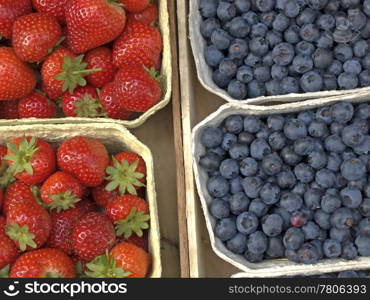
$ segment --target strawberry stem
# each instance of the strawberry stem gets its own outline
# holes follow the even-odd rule
[[[35,236],[35,235],[29,232],[29,228],[27,225],[21,226],[19,224],[15,223],[13,224],[6,225],[6,229],[5,231],[7,235],[8,235],[10,239],[18,243],[19,247],[19,248],[22,252],[26,250],[28,245],[29,246],[33,248],[36,248],[37,246],[34,240]]]
[[[51,210],[55,209],[58,212],[72,208],[74,208],[76,203],[80,201],[82,199],[78,198],[75,194],[73,194],[71,190],[70,190],[65,191],[67,192],[50,195],[48,197],[53,200],[52,201],[47,207]]]
[[[102,71],[102,68],[96,68],[94,69],[88,69],[79,71],[75,71],[71,74],[76,75],[88,75],[94,72],[98,72]]]
[[[147,229],[149,228],[148,221],[151,217],[147,214],[145,214],[141,211],[137,211],[136,207],[132,208],[129,214],[125,219],[121,220],[115,222],[116,228],[116,234],[117,236],[121,236],[123,235],[126,239],[130,237],[133,233],[140,237],[143,235],[143,229]]]
[[[80,100],[74,103],[75,108],[74,112],[78,117],[95,118],[100,117],[106,117],[107,115],[103,107],[99,102],[99,99],[93,98],[92,98],[87,94],[85,94],[82,98],[78,99]]]
[[[107,251],[105,254],[97,257],[92,261],[86,265],[87,271],[85,272],[88,277],[93,278],[123,278],[128,277],[131,273],[126,271],[122,268],[116,267],[116,261],[113,257],[109,256]]]
[[[4,268],[0,269],[0,278],[7,278],[9,277],[10,265],[6,265]]]

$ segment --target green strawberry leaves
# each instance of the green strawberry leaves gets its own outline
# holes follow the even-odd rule
[[[0,269],[0,278],[9,278],[10,265],[6,265],[4,268]]]
[[[149,228],[148,219],[149,221],[150,217],[148,214],[145,214],[141,211],[137,211],[136,207],[132,208],[129,214],[125,219],[121,220],[115,222],[116,228],[116,234],[117,236],[121,236],[123,235],[126,239],[130,237],[133,233],[140,237],[143,235],[143,231],[141,231]]]
[[[67,192],[50,195],[48,195],[49,198],[53,200],[49,205],[48,203],[48,208],[51,210],[55,209],[58,212],[72,208],[74,208],[76,203],[80,201],[81,199],[76,196],[71,190],[70,190],[65,191]]]
[[[15,242],[17,242],[21,251],[25,251],[27,249],[27,245],[33,248],[36,248],[37,246],[34,240],[35,236],[35,235],[29,232],[29,228],[27,225],[21,226],[19,224],[15,223],[13,224],[6,225],[6,229],[5,231],[9,238]]]
[[[93,278],[121,278],[128,277],[131,273],[126,271],[123,269],[116,266],[116,260],[112,257],[110,257],[108,253],[97,257],[92,261],[86,265],[87,270],[85,273],[88,277]]]
[[[83,94],[85,95],[73,104],[76,108],[73,112],[79,117],[94,118],[101,117],[106,117],[107,115],[102,105],[100,104],[99,99],[95,98],[91,98],[88,94]]]

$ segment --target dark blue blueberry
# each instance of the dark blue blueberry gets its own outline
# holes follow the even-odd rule
[[[252,11],[249,11],[245,13],[241,16],[244,18],[245,18],[250,25],[254,25],[254,24],[258,23],[259,18],[257,14],[256,13]]]
[[[279,202],[281,207],[286,209],[287,211],[292,212],[298,210],[302,207],[303,201],[301,196],[297,194],[289,192],[286,192],[281,195],[280,202]]]
[[[271,153],[271,149],[266,140],[259,138],[257,138],[251,143],[250,148],[250,155],[254,158],[258,160],[262,160],[264,157],[265,156]]]
[[[322,194],[321,190],[317,189],[309,188],[304,194],[304,203],[306,207],[312,210],[314,210],[320,208],[320,205]]]
[[[259,199],[258,198],[253,200],[250,203],[248,211],[254,214],[259,218],[263,216],[268,212],[268,208],[269,208],[266,204]]]
[[[224,58],[224,54],[220,51],[213,45],[206,47],[204,51],[204,56],[207,64],[212,67],[217,67]]]
[[[261,57],[256,55],[252,53],[249,53],[245,59],[244,61],[245,65],[252,67],[254,67],[260,63],[261,61]]]
[[[344,125],[336,122],[334,122],[330,124],[330,130],[331,134],[338,135],[340,135],[344,127]]]
[[[308,133],[313,137],[321,138],[327,136],[329,132],[327,125],[323,121],[317,120],[313,120],[309,125],[308,129]]]
[[[366,175],[366,166],[362,163],[360,159],[350,159],[343,161],[343,162],[341,166],[341,173],[344,178],[350,181],[358,180],[362,178],[362,177]]]
[[[327,49],[329,50],[333,48],[334,40],[325,33],[323,34],[321,34],[320,37],[316,40],[316,44],[318,48],[322,48]]]
[[[337,240],[338,241],[342,243],[349,241],[351,238],[352,237],[350,229],[346,228],[342,229],[339,229],[335,227],[332,227],[329,234],[331,239]]]
[[[362,234],[364,236],[370,237],[370,218],[365,218],[360,221],[359,226],[360,234]]]
[[[358,126],[354,125],[350,125],[345,127],[344,126],[342,133],[342,139],[343,143],[350,147],[355,147],[361,144],[364,140],[364,134],[358,128]],[[354,155],[355,155],[352,151],[351,153]]]
[[[280,188],[275,184],[270,183],[266,183],[261,189],[259,193],[261,199],[265,204],[270,205],[274,204],[278,202],[280,197]]]
[[[365,70],[361,72],[358,77],[359,77],[360,85],[362,87],[366,87],[370,86],[370,70]]]
[[[274,64],[272,57],[272,54],[273,53],[269,52],[263,57],[262,62],[263,66],[270,67]],[[271,78],[271,71],[269,67],[269,75]]]
[[[250,28],[249,24],[244,18],[240,17],[236,17],[229,22],[228,28],[228,32],[233,36],[237,38],[245,38],[248,34],[250,32]]]
[[[238,115],[231,115],[226,118],[224,124],[224,128],[230,133],[235,134],[239,134],[243,129],[243,120],[242,116]]]
[[[234,18],[235,17],[237,12],[234,4],[223,1],[220,1],[218,5],[217,11],[217,15],[220,20],[223,21],[228,21]]]
[[[334,212],[331,216],[330,221],[332,225],[333,226],[339,229],[344,229],[352,227],[353,223],[353,216],[351,210],[348,208],[347,208],[342,207],[338,209],[334,211]]]
[[[323,245],[323,249],[324,253],[327,258],[336,258],[340,256],[342,252],[342,248],[340,242],[337,241],[333,239],[329,239],[325,241]]]
[[[288,139],[293,140],[295,140],[306,137],[307,135],[307,128],[306,126],[301,120],[297,119],[292,119],[288,121],[287,121],[284,127],[284,133]]]
[[[228,202],[222,200],[215,198],[217,199],[212,200],[211,204],[209,206],[209,210],[211,215],[216,218],[219,219],[227,218],[229,216],[230,212],[230,210]]]
[[[298,55],[293,59],[292,66],[296,73],[302,74],[305,73],[313,68],[313,61],[310,56],[306,55]]]
[[[289,250],[295,250],[299,249],[304,242],[304,235],[301,229],[293,227],[290,227],[285,233],[283,239],[284,246]]]
[[[296,177],[300,182],[305,183],[309,183],[313,180],[315,175],[314,170],[312,167],[304,163],[299,163],[301,164],[296,165],[294,169],[294,173]]]
[[[246,251],[244,254],[245,259],[249,262],[253,263],[257,263],[262,261],[264,256],[264,254],[263,253],[255,254],[249,251]]]
[[[222,158],[225,158],[226,156],[226,151],[224,150],[220,147],[217,147],[209,149],[209,153],[213,153],[216,154]]]
[[[238,215],[245,211],[247,211],[250,201],[248,197],[242,192],[238,192],[240,193],[233,194],[229,200],[230,207],[230,211],[235,215]]]
[[[365,198],[361,205],[360,206],[360,211],[362,215],[366,217],[370,217],[370,198]]]
[[[257,135],[255,135],[257,139],[262,139],[267,140],[270,134],[271,134],[271,130],[269,129],[268,128],[264,122],[263,124],[262,122],[260,131],[255,134]]]
[[[224,177],[220,176],[215,176],[208,179],[207,186],[208,191],[212,197],[220,198],[226,195],[229,191],[230,187],[228,182]]]
[[[328,106],[323,106],[325,107],[320,107],[316,112],[316,119],[325,122],[327,124],[333,123],[331,122],[333,121],[332,119],[331,108]]]
[[[326,154],[324,153],[326,152],[318,151],[314,151],[309,154],[308,153],[307,161],[309,165],[313,168],[318,170],[324,168],[327,164],[328,159]]]
[[[298,93],[299,89],[299,84],[297,79],[293,77],[287,76],[289,77],[284,78],[281,83],[281,87],[283,92],[283,94]]]
[[[206,147],[211,148],[219,146],[221,144],[223,137],[223,135],[222,130],[216,127],[207,127],[202,131],[201,138],[201,143]]]
[[[271,74],[272,78],[279,80],[281,80],[288,76],[288,69],[286,67],[280,66],[276,64],[274,64],[271,68]]]
[[[315,118],[315,113],[313,111],[307,110],[308,111],[303,111],[298,114],[297,119],[301,120],[303,122],[308,126],[311,122],[313,122]]]
[[[205,18],[212,18],[216,16],[218,1],[210,0],[201,0],[199,4],[199,8],[201,15]]]
[[[336,59],[343,63],[352,58],[353,56],[353,51],[351,47],[347,44],[338,44],[334,49],[334,55]]]
[[[267,124],[268,128],[274,131],[281,131],[283,128],[285,120],[283,116],[279,115],[269,115],[267,119]]]
[[[203,21],[200,27],[200,31],[203,37],[206,38],[210,38],[213,32],[221,27],[220,22],[215,18],[210,18]]]
[[[210,172],[218,170],[222,160],[222,159],[223,158],[216,154],[211,152],[207,152],[206,154],[200,157],[199,161],[199,165],[207,171],[211,171]]]
[[[230,157],[236,160],[241,160],[248,156],[249,154],[249,150],[247,145],[243,144],[235,143],[230,147],[229,152]]]
[[[241,182],[242,178],[243,177],[237,176],[239,177],[234,178],[229,181],[230,185],[230,190],[231,194],[235,194],[241,192],[242,190]]]
[[[257,231],[250,234],[247,244],[248,250],[253,253],[258,254],[264,253],[267,249],[268,245],[268,240],[266,236],[263,232],[259,231]]]
[[[327,230],[331,228],[330,219],[330,214],[329,214],[325,212],[321,209],[319,209],[315,211],[314,216],[315,223],[319,225],[322,229]]]
[[[276,64],[282,66],[286,66],[291,63],[294,57],[294,49],[292,45],[287,43],[280,43],[273,48],[272,53],[273,59]]]
[[[326,167],[330,170],[335,172],[339,170],[342,162],[342,158],[335,152],[330,152],[328,156],[328,162]]]
[[[250,37],[254,38],[255,37],[265,37],[267,32],[268,32],[268,28],[265,24],[261,23],[257,23],[257,24],[252,25],[250,36]]]
[[[315,150],[315,146],[314,139],[310,137],[306,137],[294,141],[294,150],[298,155],[302,155],[302,156],[310,154],[311,152]]]
[[[323,79],[321,75],[316,71],[310,71],[304,74],[303,74],[300,80],[300,85],[303,91],[306,92],[316,92],[321,90],[323,86]]]
[[[252,81],[248,83],[248,94],[250,98],[260,97],[261,96],[265,95],[265,88],[263,84],[262,83],[258,83],[256,80],[252,80]]]
[[[246,195],[250,198],[257,198],[259,195],[259,193],[263,185],[263,182],[260,177],[255,176],[253,177],[247,177],[243,179],[241,184]]]
[[[272,10],[274,8],[275,4],[275,0],[256,0],[255,3],[257,9],[262,12],[266,12]]]
[[[234,3],[236,7],[238,12],[241,13],[245,13],[249,11],[251,6],[251,1],[249,0],[235,0]]]
[[[343,143],[341,137],[337,135],[331,135],[327,137],[326,137],[324,141],[325,147],[327,151],[333,152],[340,153],[344,151],[346,147]]]
[[[315,48],[313,44],[306,41],[301,41],[296,44],[295,49],[298,55],[310,56],[314,52]]]
[[[227,90],[228,93],[232,98],[242,100],[240,99],[245,99],[247,95],[247,88],[245,84],[237,80],[232,80],[229,84]]]
[[[277,31],[282,32],[287,29],[290,23],[290,21],[288,17],[284,14],[280,13],[278,14],[277,14],[275,19],[274,20],[272,24],[272,28]]]
[[[298,259],[300,263],[307,264],[313,264],[318,262],[320,258],[320,255],[316,246],[311,243],[306,243],[302,245],[297,252]]]
[[[285,256],[288,260],[293,262],[300,263],[300,259],[297,252],[298,251],[286,249],[285,252]]]
[[[221,72],[217,69],[217,70],[213,72],[212,77],[212,78],[214,82],[218,87],[223,88],[227,87],[231,80],[231,77],[228,76]]]
[[[224,74],[228,77],[230,77],[230,78],[235,76],[238,68],[236,64],[234,63],[232,59],[226,58],[222,60],[219,65],[219,71]]]
[[[232,38],[227,32],[220,28],[219,28],[215,30],[214,30],[211,36],[211,41],[214,46],[218,49],[220,50],[224,50],[228,48],[232,39]]]
[[[308,185],[303,183],[297,183],[292,190],[292,192],[297,194],[303,196],[306,191],[308,187]]]
[[[343,64],[343,68],[344,72],[350,73],[355,75],[359,75],[361,73],[362,69],[360,61],[356,59],[350,59],[352,60],[348,60]]]
[[[254,78],[257,82],[262,83],[263,83],[270,80],[271,78],[271,71],[269,67],[265,66],[259,66],[254,69]]]
[[[357,118],[365,120],[370,119],[370,105],[366,103],[363,103],[358,106],[356,110],[356,116]]]
[[[240,162],[240,173],[244,176],[249,177],[247,176],[252,176],[256,174],[258,170],[258,164],[256,160],[250,157],[247,157]]]
[[[356,237],[355,243],[357,247],[358,251],[358,252],[360,256],[370,256],[370,246],[369,248],[370,242],[370,237],[360,235]]]
[[[242,144],[250,145],[255,138],[253,134],[252,134],[248,132],[245,131],[241,132],[238,136],[238,142]]]
[[[244,121],[244,131],[251,133],[256,133],[260,130],[261,126],[261,122],[259,118],[255,116],[251,115],[247,115],[249,116],[245,116]]]
[[[267,95],[272,96],[278,95],[282,94],[281,85],[281,81],[276,79],[273,79],[265,83],[266,93]]]
[[[363,57],[367,54],[369,53],[369,49],[370,47],[367,41],[363,40],[358,40],[354,43],[353,48],[353,52],[355,56],[359,58]]]
[[[334,75],[338,75],[342,73],[343,71],[343,67],[342,63],[338,60],[333,60],[330,65],[327,69],[327,72],[330,74]]]
[[[280,154],[284,161],[289,165],[294,166],[298,164],[301,160],[302,159],[301,156],[300,156],[295,153],[292,145],[288,145],[283,148]]]
[[[226,241],[230,239],[236,235],[237,233],[236,225],[235,220],[234,218],[224,218],[217,221],[214,231],[215,231],[215,236],[219,238],[222,241]]]
[[[267,32],[265,37],[269,44],[270,48],[274,48],[277,44],[280,44],[283,40],[282,34],[283,33],[272,30]]]
[[[348,102],[343,101],[335,104],[331,106],[331,111],[332,117],[334,121],[340,124],[344,124],[348,122],[352,119],[354,113],[354,109],[352,104]]]
[[[304,24],[301,28],[299,32],[300,37],[304,40],[310,42],[312,42],[316,40],[320,37],[320,32],[316,25],[312,24]]]
[[[237,138],[236,135],[230,133],[226,133],[224,136],[221,146],[225,151],[229,151],[231,146],[235,144],[237,142]]]
[[[275,237],[279,235],[282,232],[283,228],[283,221],[281,217],[277,214],[273,214],[269,215],[266,215],[266,216],[262,218],[261,223],[263,232],[269,237]]]
[[[228,58],[229,58],[235,61],[233,62],[239,61],[241,62],[236,65],[240,66],[242,63],[244,58],[247,56],[248,52],[248,45],[246,41],[241,39],[234,39],[231,43],[228,49]]]
[[[271,258],[279,258],[284,257],[285,248],[284,247],[283,242],[281,237],[272,237],[268,239],[268,247],[266,251],[266,254]]]
[[[341,257],[347,260],[353,260],[357,258],[358,257],[358,253],[356,248],[353,243],[349,242],[348,242],[344,244],[342,248],[342,255]]]
[[[237,161],[233,159],[225,159],[221,164],[219,169],[220,173],[223,177],[227,179],[231,179],[236,178],[239,174],[239,165]]]
[[[366,56],[362,58],[361,63],[362,63],[362,67],[365,69],[370,70],[370,54],[367,54]]]
[[[348,20],[350,22],[351,26],[352,29],[356,31],[361,30],[366,24],[367,20],[367,16],[358,8],[355,8],[347,10]]]
[[[236,222],[236,226],[238,231],[243,234],[248,235],[254,233],[257,229],[259,224],[258,219],[253,213],[247,212],[243,212],[237,217]]]
[[[367,154],[370,153],[370,135],[369,137],[368,135],[364,137],[364,141],[359,145],[353,148],[355,153],[359,155]]]
[[[306,241],[307,240],[310,240],[317,239],[319,236],[320,229],[318,225],[317,226],[315,222],[309,221],[304,225],[302,226],[302,230],[305,236]]]
[[[274,21],[276,14],[276,12],[274,11],[267,11],[269,12],[265,12],[260,15],[260,20],[266,25],[270,28],[271,28],[272,24],[273,20]]]
[[[290,18],[294,18],[297,17],[300,12],[300,7],[297,1],[293,0],[287,0],[285,3],[283,12],[284,12],[285,15]]]
[[[247,240],[245,235],[240,233],[237,233],[234,237],[227,241],[226,246],[230,251],[237,254],[241,254],[244,253],[247,248]]]
[[[341,202],[339,198],[335,195],[331,195],[330,193],[327,193],[322,197],[321,202],[321,207],[324,212],[330,214],[332,213],[341,206]]]
[[[334,186],[335,184],[336,179],[336,175],[330,170],[326,169],[322,169],[317,171],[315,178],[316,183],[323,187],[324,188],[330,188]]]
[[[333,60],[333,55],[332,51],[324,48],[317,48],[313,54],[312,55],[313,60],[315,68],[321,69],[325,69],[329,67],[331,64]]]
[[[308,7],[307,7],[303,9],[297,17],[296,19],[297,25],[301,26],[305,24],[313,24],[316,18],[318,13],[314,10]]]
[[[262,170],[268,175],[274,175],[278,174],[281,170],[283,162],[279,156],[275,154],[270,154],[263,157],[261,164]]]
[[[321,30],[330,30],[334,28],[335,26],[335,19],[332,15],[328,14],[323,14],[319,16],[316,22],[318,26]]]
[[[286,139],[284,135],[281,131],[275,131],[269,136],[268,141],[271,148],[275,151],[283,149],[286,144]]]
[[[264,37],[254,37],[256,38],[252,38],[249,42],[249,50],[254,54],[258,56],[263,56],[267,53],[269,49],[269,45],[267,41]]]
[[[253,80],[253,71],[251,67],[244,65],[240,67],[237,72],[237,78],[240,82],[247,83]]]

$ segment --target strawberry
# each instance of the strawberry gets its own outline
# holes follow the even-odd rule
[[[7,101],[1,101],[0,106],[0,119],[19,119],[18,106],[19,101],[17,100],[11,100]]]
[[[20,100],[18,104],[18,113],[20,118],[51,118],[55,117],[56,113],[56,105],[39,92],[34,92],[27,97]]]
[[[16,0],[18,1],[10,0],[0,0],[0,40],[2,36],[8,39],[11,38],[12,28],[14,21],[19,17],[23,15],[28,14],[32,12],[32,6],[30,0]]]
[[[99,68],[103,70],[102,71],[90,74],[87,78],[88,83],[89,83],[95,87],[99,88],[103,87],[107,83],[112,81],[117,70],[117,69],[113,63],[112,52],[109,48],[104,47],[100,47],[89,51],[86,55],[85,60],[87,63],[87,69],[95,69]]]
[[[133,20],[127,24],[127,25],[121,36],[114,42],[113,49],[113,61],[115,65],[121,68],[124,67],[140,67],[144,66],[148,68],[157,67],[159,58],[160,58],[163,46],[161,34],[155,27],[138,21]]]
[[[135,245],[145,250],[146,251],[148,251],[149,246],[148,243],[148,231],[144,231],[142,236],[140,237],[136,235],[132,235],[129,237],[127,239],[122,236],[117,236],[116,239],[116,244],[118,244],[122,242],[127,242]]]
[[[21,17],[16,20],[13,25],[12,38],[12,45],[15,53],[21,60],[29,62],[39,62],[45,59],[47,55],[48,55],[61,39],[62,35],[61,27],[56,18],[50,15],[42,13],[33,13]]]
[[[0,47],[0,79],[1,77],[0,86],[0,100],[14,100],[25,97],[33,91],[36,85],[36,79],[34,71],[27,65],[18,58],[15,54],[13,48],[4,47]]]
[[[45,180],[41,188],[41,198],[48,206],[51,210],[55,209],[58,212],[74,207],[76,203],[80,201],[83,194],[83,189],[81,183],[76,179],[72,176],[66,173],[58,171]]]
[[[10,275],[11,278],[72,278],[76,277],[74,264],[72,260],[63,252],[59,250],[55,249],[47,248],[32,251],[24,254],[19,257],[11,268]]]
[[[10,168],[16,178],[28,184],[38,184],[45,180],[55,169],[55,153],[50,144],[39,138],[31,137],[15,138],[11,142],[7,143],[8,152],[5,158],[9,164]]]
[[[105,170],[109,162],[108,152],[103,144],[97,140],[85,137],[74,137],[64,141],[59,148],[57,154],[57,161],[60,169],[75,176],[83,184],[89,187],[99,186],[103,182],[105,174]]]
[[[119,195],[118,191],[114,190],[115,191],[107,191],[105,188],[106,184],[104,181],[104,183],[92,189],[92,197],[97,204],[102,208],[105,208],[107,204],[111,203],[119,197]]]
[[[106,44],[116,39],[125,27],[126,17],[124,9],[114,0],[71,0],[67,3],[66,10],[66,20],[68,31],[67,39],[70,49],[75,53],[79,54]]]
[[[158,8],[156,4],[152,3],[147,7],[147,8],[142,11],[134,13],[129,13],[128,16],[128,22],[130,22],[134,20],[144,23],[152,25],[156,23],[158,19]]]
[[[75,207],[62,211],[58,212],[54,210],[50,212],[52,227],[47,245],[53,248],[56,248],[63,251],[69,255],[73,255],[72,236],[73,230],[76,225],[83,216],[88,213],[95,211],[96,207],[90,200],[81,200],[80,202],[76,203]]]
[[[10,185],[7,189],[5,194],[3,206],[3,211],[6,216],[12,208],[14,206],[19,203],[36,204],[40,201],[39,196],[39,191],[37,187],[33,185],[33,186],[27,184],[21,181],[16,181]]]
[[[47,211],[37,203],[16,203],[9,210],[6,219],[7,224],[6,227],[6,233],[17,245],[21,251],[29,250],[39,248],[45,244],[49,236],[51,229],[51,220]]]
[[[45,61],[42,66],[41,72],[42,80],[42,89],[50,99],[55,100],[64,95],[67,90],[72,93],[77,86],[85,86],[87,83],[84,77],[90,74],[90,73],[100,71],[100,69],[94,69],[90,70],[86,69],[87,63],[83,63],[83,56],[75,56],[71,51],[64,48],[59,48],[52,53]]]
[[[138,155],[134,153],[130,152],[121,152],[112,157],[112,160],[106,170],[108,183],[105,190],[111,191],[118,190],[121,196],[125,195],[127,192],[133,195],[137,195],[137,190],[144,186],[146,181],[146,166],[144,160]]]
[[[91,118],[100,117],[105,115],[103,107],[99,102],[98,95],[96,89],[88,85],[84,87],[77,87],[72,94],[68,92],[63,96],[62,108],[65,115],[71,117],[84,117]]]
[[[114,84],[113,99],[118,102],[121,107],[126,110],[136,112],[144,112],[148,110],[160,101],[161,95],[161,88],[159,82],[150,74],[141,67],[133,67],[131,68],[122,68],[115,76]]]
[[[0,255],[0,270],[9,265],[13,264],[13,263],[16,259],[18,255],[18,249],[15,243],[7,236],[3,233],[1,234],[0,235],[0,250],[1,248]]]
[[[126,242],[122,242],[112,248],[109,253],[98,257],[93,261],[86,265],[87,270],[86,273],[89,277],[96,278],[144,278],[148,273],[151,262],[151,258],[149,254],[141,248],[133,244]]]
[[[91,261],[96,257],[105,253],[105,251],[110,249],[115,243],[115,234],[113,225],[107,216],[96,212],[92,212],[87,214],[83,217],[81,219],[75,227],[72,236],[72,242],[74,251],[78,256],[81,259],[85,261]]]
[[[46,13],[53,16],[58,20],[60,24],[65,24],[65,7],[67,3],[70,0],[32,0],[33,7],[39,12]]]
[[[150,0],[119,0],[124,6],[127,11],[132,12],[138,12],[142,11],[146,9],[150,3]]]
[[[121,197],[110,203],[105,207],[105,214],[114,222],[116,229],[116,236],[123,236],[128,239],[133,233],[140,237],[143,235],[142,229],[149,229],[148,220],[150,219],[149,212],[149,207],[147,202],[143,199],[139,197],[131,195],[128,195]]]
[[[5,233],[6,218],[5,217],[0,215],[0,235],[2,234],[6,234]]]
[[[108,117],[115,119],[125,120],[129,119],[132,115],[133,113],[121,108],[118,102],[113,100],[113,94],[114,84],[115,83],[111,82],[105,85],[102,89],[100,93],[100,102],[106,112]]]

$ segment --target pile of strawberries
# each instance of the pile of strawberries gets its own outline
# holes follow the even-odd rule
[[[52,118],[62,113],[68,117],[106,117],[125,120],[135,118],[137,114],[145,112],[160,101],[162,93],[158,73],[161,63],[161,57],[163,46],[161,34],[155,26],[158,19],[158,7],[147,0],[0,0],[0,119],[32,118]]]
[[[40,138],[32,137],[20,137],[9,141],[6,146],[0,146],[0,277],[25,278],[39,278],[43,277],[62,278],[85,277],[102,278],[145,277],[150,269],[151,257],[148,252],[149,205],[144,199],[146,179],[146,165],[141,156],[131,152],[121,152],[110,157],[106,148],[99,140],[79,136],[70,138],[57,145],[52,145]]]

